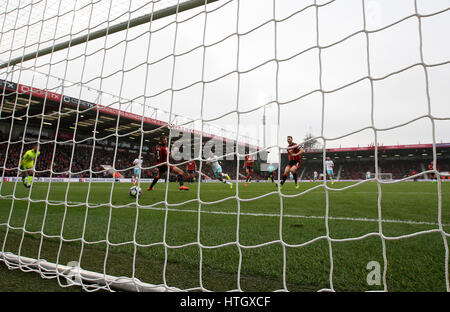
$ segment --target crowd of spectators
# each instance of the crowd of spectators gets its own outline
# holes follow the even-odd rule
[[[65,177],[84,178],[93,177],[100,178],[111,177],[111,173],[106,170],[102,165],[112,166],[125,177],[131,177],[133,172],[133,161],[138,155],[137,151],[120,148],[116,149],[99,145],[93,148],[92,141],[74,145],[69,143],[61,144],[49,139],[39,145],[40,154],[36,163],[36,177]],[[17,176],[21,155],[31,148],[31,144],[22,144],[19,139],[10,143],[0,140],[0,173],[4,176]],[[393,179],[402,179],[428,169],[429,160],[380,160],[379,172],[390,173]],[[373,161],[351,161],[335,165],[335,178],[342,180],[357,180],[365,178],[368,171],[373,174],[375,170]],[[322,162],[309,163],[305,162],[300,169],[302,180],[313,180],[313,172],[317,171],[320,175],[323,170]],[[155,164],[151,153],[143,152],[143,169],[140,177],[147,178],[153,178],[158,171],[150,167]],[[223,172],[228,173],[232,180],[236,179],[236,160],[221,160]],[[259,171],[259,165],[256,162],[252,180],[260,180],[267,179],[267,173]],[[202,166],[202,173],[208,177],[214,179],[211,167],[204,162]],[[450,165],[448,161],[442,161],[438,161],[439,171],[450,171]],[[240,161],[238,179],[245,179],[245,170],[242,166],[244,161]],[[177,165],[187,173],[186,163]],[[201,166],[197,160],[197,170]]]

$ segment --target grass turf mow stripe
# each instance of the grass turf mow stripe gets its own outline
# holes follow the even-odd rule
[[[31,191],[19,184],[5,183],[1,184],[0,211],[0,239],[4,251],[63,264],[79,259],[83,269],[119,276],[134,276],[145,283],[160,284],[166,281],[168,286],[189,289],[224,291],[237,289],[238,285],[245,291],[274,291],[286,288],[290,291],[314,291],[330,288],[330,270],[332,262],[332,289],[339,291],[362,291],[383,290],[385,285],[368,285],[367,280],[367,263],[377,261],[383,270],[385,252],[387,260],[386,285],[389,291],[446,291],[445,263],[446,243],[442,236],[448,233],[450,221],[449,197],[450,183],[405,182],[381,185],[381,230],[386,242],[383,251],[382,237],[370,234],[379,233],[378,188],[375,182],[363,183],[337,182],[326,191],[316,183],[302,183],[299,191],[290,183],[285,184],[279,195],[273,183],[252,183],[245,187],[240,183],[238,193],[242,201],[236,199],[236,190],[219,183],[200,184],[188,184],[190,191],[179,191],[176,184],[169,183],[166,203],[165,198],[166,185],[162,182],[151,192],[142,184],[143,196],[136,200],[128,195],[129,184],[123,183],[67,183],[35,183]],[[328,238],[325,219],[328,212]]]

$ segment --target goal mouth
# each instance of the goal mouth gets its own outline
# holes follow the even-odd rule
[[[0,251],[0,260],[6,264],[12,269],[26,268],[27,271],[33,271],[39,273],[47,278],[57,278],[65,287],[70,286],[78,286],[88,291],[104,289],[104,290],[115,291],[142,292],[179,292],[182,290],[172,287],[168,287],[164,285],[155,285],[144,283],[135,278],[122,277],[118,277],[100,273],[84,270],[78,266],[75,261],[71,266],[52,263],[45,260],[38,260],[22,256],[19,256],[9,252],[4,253]]]

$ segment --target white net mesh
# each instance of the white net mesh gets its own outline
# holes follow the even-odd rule
[[[0,50],[2,93],[0,125],[3,132],[1,165],[2,172],[0,228],[2,247],[0,259],[11,268],[39,272],[42,277],[57,278],[59,286],[80,285],[87,291],[123,289],[130,290],[236,290],[307,291],[419,289],[449,291],[448,202],[444,198],[446,187],[436,169],[419,168],[419,173],[437,173],[436,183],[425,190],[426,203],[415,203],[414,207],[431,206],[428,216],[410,210],[411,202],[402,202],[399,212],[390,210],[401,193],[411,191],[401,185],[408,179],[385,179],[378,166],[382,165],[379,142],[422,139],[431,143],[432,161],[438,163],[438,141],[447,139],[449,121],[448,90],[442,84],[450,75],[450,46],[445,38],[450,12],[449,1],[288,1],[216,1],[132,27],[12,65],[12,60],[80,38],[188,1],[40,1],[10,1],[0,4]],[[253,183],[253,191],[240,184],[245,154],[256,154],[264,131],[263,151],[271,151],[279,168],[276,179],[282,180],[284,137],[312,129],[319,135],[313,137],[322,145],[321,172],[326,173],[325,160],[329,146],[375,143],[371,157],[371,179],[365,179],[365,170],[359,174],[360,182],[333,187],[329,179],[301,189]],[[182,133],[187,133],[198,168],[194,169],[196,180],[215,181],[217,176],[202,149],[213,137],[220,142],[223,172],[232,176],[232,189],[220,184],[193,184],[189,192],[179,193],[177,183],[159,180],[159,193],[145,190],[154,177],[153,146],[165,135],[172,147]],[[40,151],[30,188],[23,188],[18,162],[36,141]],[[426,247],[434,264],[418,278],[409,268],[422,258],[411,252],[411,245],[418,249]],[[142,197],[128,199],[129,179],[134,168],[130,161],[143,155],[144,164],[138,168],[138,186],[144,189]],[[184,169],[190,157],[169,163]],[[373,267],[378,274],[373,280],[366,275]],[[399,277],[402,273],[412,284],[402,285]],[[259,125],[263,113],[269,129]]]

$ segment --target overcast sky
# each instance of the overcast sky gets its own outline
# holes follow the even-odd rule
[[[437,143],[450,141],[450,0],[349,0],[319,1],[293,0],[264,0],[220,0],[207,6],[207,15],[202,7],[163,19],[23,63],[23,67],[32,67],[34,71],[17,69],[12,77],[6,70],[0,71],[0,78],[54,90],[63,83],[82,82],[84,87],[65,88],[65,93],[95,101],[98,89],[140,103],[195,120],[204,120],[218,128],[223,128],[234,137],[236,132],[253,138],[253,143],[264,144],[262,121],[264,103],[273,102],[267,106],[266,146],[286,146],[286,135],[292,135],[300,143],[307,133],[326,138],[326,147],[345,147],[366,146],[375,142],[375,128],[378,142],[383,145],[433,143],[433,128]],[[107,27],[108,14],[114,19],[110,25],[150,13],[153,6],[157,9],[178,3],[175,1],[133,1],[131,5],[126,0],[102,1],[36,1],[10,1],[0,4],[0,60],[4,61],[50,45],[55,37],[61,42],[80,35]],[[120,109],[132,109],[134,113],[143,114],[141,105],[122,105]],[[103,105],[113,102],[105,97],[101,99]],[[146,107],[144,115],[151,115],[153,111]],[[25,41],[27,49],[10,50],[23,46]],[[189,119],[178,118],[176,123],[185,122]],[[160,112],[159,119],[169,118]],[[31,75],[39,71],[45,75]],[[44,15],[46,23],[39,22]]]

